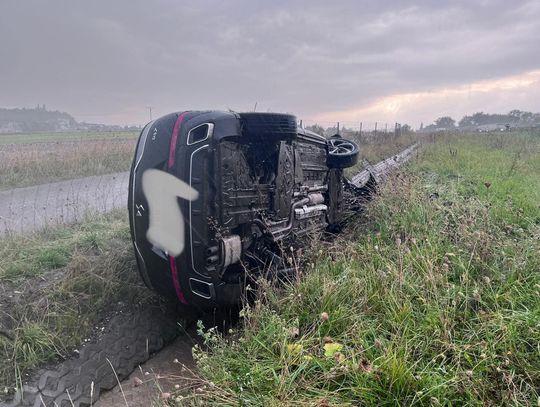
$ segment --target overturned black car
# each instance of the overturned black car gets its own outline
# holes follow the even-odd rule
[[[279,277],[295,273],[286,253],[292,242],[315,231],[331,229],[340,223],[343,203],[343,169],[355,165],[358,158],[358,145],[337,135],[329,139],[298,127],[295,116],[285,114],[188,111],[170,114],[147,124],[140,135],[130,175],[129,208],[131,232],[139,270],[146,285],[165,296],[177,298],[181,303],[201,308],[206,308],[236,303],[240,300],[246,282],[264,275]]]

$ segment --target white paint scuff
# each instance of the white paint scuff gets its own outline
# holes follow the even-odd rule
[[[143,191],[149,206],[149,227],[147,233],[147,240],[174,257],[178,256],[183,252],[185,243],[184,238],[185,222],[177,200],[178,197],[191,201],[198,199],[198,191],[174,176],[166,172],[155,169],[147,169],[142,176],[142,185]]]

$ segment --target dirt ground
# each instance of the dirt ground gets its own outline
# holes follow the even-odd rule
[[[153,406],[163,395],[179,388],[185,388],[190,386],[193,377],[192,372],[195,368],[195,362],[193,361],[191,349],[198,342],[194,332],[188,332],[184,335],[181,335],[172,343],[159,352],[133,372],[130,376],[109,392],[103,393],[95,406],[100,407],[114,407],[118,406],[141,407]]]

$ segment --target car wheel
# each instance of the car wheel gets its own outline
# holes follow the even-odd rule
[[[241,113],[239,114],[242,127],[242,133],[244,136],[257,138],[272,139],[294,138],[297,134],[297,125],[295,115],[274,113],[260,113],[250,112],[248,113]]]
[[[346,168],[354,166],[358,161],[359,148],[357,144],[351,141],[338,137],[333,137],[328,140],[328,154],[327,163],[330,168]]]

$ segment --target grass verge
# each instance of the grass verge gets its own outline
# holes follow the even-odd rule
[[[0,248],[0,350],[2,362],[0,366],[0,387],[8,392],[23,381],[29,371],[46,363],[69,355],[95,331],[96,324],[111,313],[147,300],[149,294],[140,284],[132,253],[126,215],[122,210],[110,214],[90,217],[79,224],[53,228],[30,235],[2,238]]]
[[[402,151],[406,148],[425,137],[424,135],[414,133],[404,134],[397,136],[391,133],[384,133],[374,134],[368,133],[361,136],[358,133],[350,132],[343,135],[343,137],[354,141],[359,145],[359,156],[358,163],[354,166],[345,170],[345,175],[351,177],[365,168],[367,164],[375,164],[396,154]]]
[[[531,133],[442,137],[424,148],[419,159],[405,173],[390,180],[365,213],[360,224],[353,226],[330,247],[323,247],[310,259],[311,269],[289,286],[262,290],[258,300],[244,309],[242,330],[223,337],[215,329],[204,333],[206,347],[194,349],[202,382],[194,394],[181,401],[195,405],[250,406],[448,405],[535,405],[540,402],[540,212],[540,135]]]

